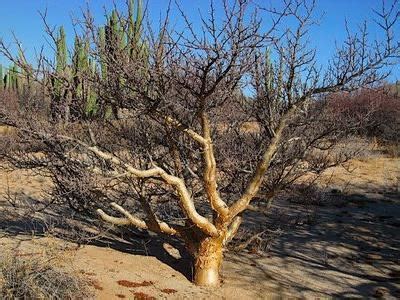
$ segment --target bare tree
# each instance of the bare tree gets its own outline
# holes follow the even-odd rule
[[[370,87],[387,77],[390,65],[397,62],[400,46],[393,34],[399,15],[398,1],[376,14],[383,32],[382,40],[369,41],[366,23],[355,33],[350,32],[327,66],[318,66],[315,49],[309,49],[310,28],[315,24],[315,1],[287,0],[281,10],[256,7],[251,1],[238,0],[231,2],[223,1],[223,20],[219,22],[214,4],[210,2],[209,16],[201,16],[201,27],[196,29],[181,10],[184,27],[181,31],[171,30],[168,15],[157,32],[146,30],[134,56],[114,49],[112,55],[102,55],[97,29],[90,15],[85,15],[84,27],[92,38],[92,56],[101,64],[105,64],[115,80],[92,79],[103,102],[117,106],[121,116],[119,120],[49,125],[45,122],[36,123],[21,112],[13,115],[4,110],[0,116],[1,123],[18,128],[20,142],[39,142],[37,153],[10,149],[0,154],[14,166],[47,171],[54,181],[54,199],[68,202],[73,208],[86,212],[96,211],[103,220],[118,226],[131,226],[181,238],[194,258],[195,271],[194,282],[200,285],[215,286],[219,284],[219,275],[225,247],[235,235],[242,221],[242,214],[255,199],[259,199],[264,192],[270,194],[291,184],[307,172],[318,173],[349,158],[345,153],[331,152],[336,142],[356,124],[346,124],[346,120],[336,121],[325,107],[324,96],[340,91],[348,91],[363,87]],[[289,19],[296,25],[286,29],[283,21]],[[261,16],[272,21],[266,31]],[[255,124],[255,130],[245,130],[244,124]],[[110,205],[119,216],[108,210]]]

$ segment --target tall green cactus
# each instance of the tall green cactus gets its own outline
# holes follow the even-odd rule
[[[267,49],[265,53],[265,57],[264,76],[264,83],[266,92],[268,93],[273,91],[274,75],[274,71],[273,66],[270,55],[270,49]]]
[[[55,72],[51,75],[49,79],[50,81],[48,86],[50,90],[51,100],[51,107],[52,116],[53,120],[58,121],[62,119],[67,122],[68,122],[70,118],[71,92],[67,87],[66,83],[71,81],[70,69],[68,65],[68,52],[66,40],[66,35],[63,27],[61,25],[58,32],[55,43]]]
[[[9,68],[9,75],[10,83],[9,81],[10,86],[10,90],[11,89],[14,91],[18,91],[19,85],[20,84],[18,76],[19,74],[19,69],[17,65],[15,63],[10,70]]]
[[[98,76],[114,85],[118,88],[123,88],[126,80],[117,73],[111,72],[112,61],[117,59],[121,63],[127,63],[131,60],[142,61],[147,62],[148,52],[148,46],[142,40],[143,6],[143,0],[129,0],[128,5],[128,18],[121,17],[117,10],[113,10],[107,18],[105,26],[99,28],[98,35],[98,47],[99,59],[97,64],[90,52],[90,43],[88,39],[76,36],[71,62],[69,64],[67,50],[66,35],[63,27],[60,27],[56,40],[55,73],[52,79],[51,92],[54,102],[63,105],[72,106],[71,113],[71,117],[75,118],[86,117],[93,117],[100,112],[104,116],[110,108],[108,103],[101,107],[95,89],[95,85],[90,78],[98,78]],[[64,81],[68,82],[71,89],[65,90],[66,86]],[[114,115],[116,110],[113,106]]]
[[[107,51],[114,57],[118,52],[120,50],[124,49],[126,45],[126,41],[124,35],[123,25],[117,11],[113,10],[110,16],[108,17],[105,34],[105,44]]]
[[[283,92],[283,60],[282,58],[279,62],[279,64],[277,74],[278,74],[277,77],[276,90],[278,100],[279,99],[281,99]]]
[[[9,89],[11,88],[10,79],[10,75],[8,71],[7,71],[4,77],[4,88],[8,90]]]
[[[89,46],[88,42],[76,35],[75,40],[74,49],[73,64],[73,68],[72,66],[74,76],[78,76],[88,71],[89,67]]]
[[[87,94],[87,98],[86,102],[85,113],[87,117],[94,117],[98,111],[97,94],[96,94],[93,86],[89,85],[88,87]],[[98,72],[96,64],[94,60],[89,59],[89,64],[91,76],[95,77],[97,72]]]
[[[18,58],[20,65],[22,66],[18,75],[19,84],[18,85],[18,91],[20,94],[30,88],[31,82],[31,77],[29,65],[22,50],[20,48]]]
[[[100,51],[100,66],[101,76],[104,81],[107,77],[107,65],[105,60],[106,60],[105,56],[106,52],[106,29],[105,27],[101,27],[98,34]]]
[[[56,76],[64,77],[66,76],[68,55],[67,51],[66,36],[63,26],[59,27],[59,31],[56,42]],[[61,79],[60,78],[56,78],[54,84],[54,90],[55,94],[57,97],[61,97],[64,92],[63,89],[63,83]]]
[[[142,45],[140,40],[142,35],[143,11],[143,5],[141,0],[133,1],[135,0],[130,0],[128,8],[129,11],[128,16],[128,25],[127,38],[129,46],[129,54],[130,58],[133,58],[134,54],[140,54]]]
[[[81,107],[81,111],[85,114],[86,117],[92,117],[96,114],[97,110],[97,96],[91,83],[88,77],[94,76],[97,71],[94,61],[90,59],[89,47],[89,40],[76,36],[75,40],[75,44],[72,69],[73,69],[74,84],[74,88],[75,98],[81,102],[79,106]]]
[[[85,79],[86,74],[87,76],[88,64],[88,55],[86,49],[87,49],[85,41],[78,36],[75,37],[74,52],[72,62],[72,69],[74,89],[73,94],[74,92],[75,106],[80,109],[75,109],[75,111],[81,111],[85,109],[81,106],[85,106],[85,101],[86,97],[85,92],[86,92]]]
[[[66,68],[67,64],[67,58],[68,60],[67,52],[66,35],[63,26],[59,27],[59,32],[56,43],[56,72],[60,72],[64,70]]]

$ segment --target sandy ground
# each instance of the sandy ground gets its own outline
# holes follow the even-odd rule
[[[15,220],[15,216],[6,215],[6,210],[0,210],[0,249],[13,249],[25,255],[39,255],[43,249],[56,245],[62,254],[65,265],[81,276],[89,280],[95,298],[100,299],[186,299],[245,299],[304,298],[309,299],[337,297],[400,299],[400,193],[399,189],[400,159],[382,158],[352,161],[352,172],[348,173],[341,169],[330,170],[321,181],[321,186],[331,189],[324,197],[323,203],[304,205],[288,202],[284,200],[275,202],[270,211],[265,214],[254,212],[247,213],[245,227],[259,226],[280,233],[268,243],[268,251],[264,254],[250,253],[243,251],[239,253],[227,252],[222,272],[224,284],[218,289],[199,288],[190,283],[187,262],[183,259],[174,258],[178,251],[164,240],[143,233],[124,239],[95,242],[91,245],[81,246],[44,234],[39,224],[26,222],[34,217],[26,217],[22,220]],[[41,196],[41,188],[47,184],[46,180],[29,176],[21,172],[0,172],[0,193],[5,207],[5,194],[33,199]]]

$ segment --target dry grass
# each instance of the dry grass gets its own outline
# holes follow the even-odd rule
[[[12,127],[3,125],[1,126],[0,127],[0,135],[4,135],[4,136],[12,134],[16,132],[16,130]]]
[[[384,145],[381,147],[381,151],[389,157],[392,158],[400,157],[400,143],[395,143],[391,144]]]
[[[46,246],[46,251],[25,252],[21,252],[9,249],[0,254],[0,299],[81,299],[90,297],[91,294],[88,288],[88,283],[72,270],[68,269],[62,262],[64,259],[64,253],[50,244]]]

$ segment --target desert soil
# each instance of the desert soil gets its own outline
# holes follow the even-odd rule
[[[378,157],[352,161],[352,173],[339,169],[328,171],[320,182],[321,189],[320,200],[303,205],[283,199],[275,202],[267,213],[248,212],[245,227],[257,227],[270,229],[271,237],[265,253],[227,252],[222,272],[223,282],[220,288],[208,289],[194,286],[181,271],[188,267],[178,250],[163,240],[144,233],[126,239],[122,237],[117,240],[87,245],[78,245],[45,233],[35,215],[23,216],[10,214],[10,204],[4,199],[38,199],[42,196],[41,189],[49,184],[45,179],[31,176],[23,172],[0,172],[0,252],[10,250],[23,256],[38,255],[51,247],[59,251],[65,266],[88,280],[95,298],[100,299],[188,299],[242,299],[305,298],[310,299],[332,297],[340,297],[400,299],[400,193],[399,189],[400,169],[400,159]]]

